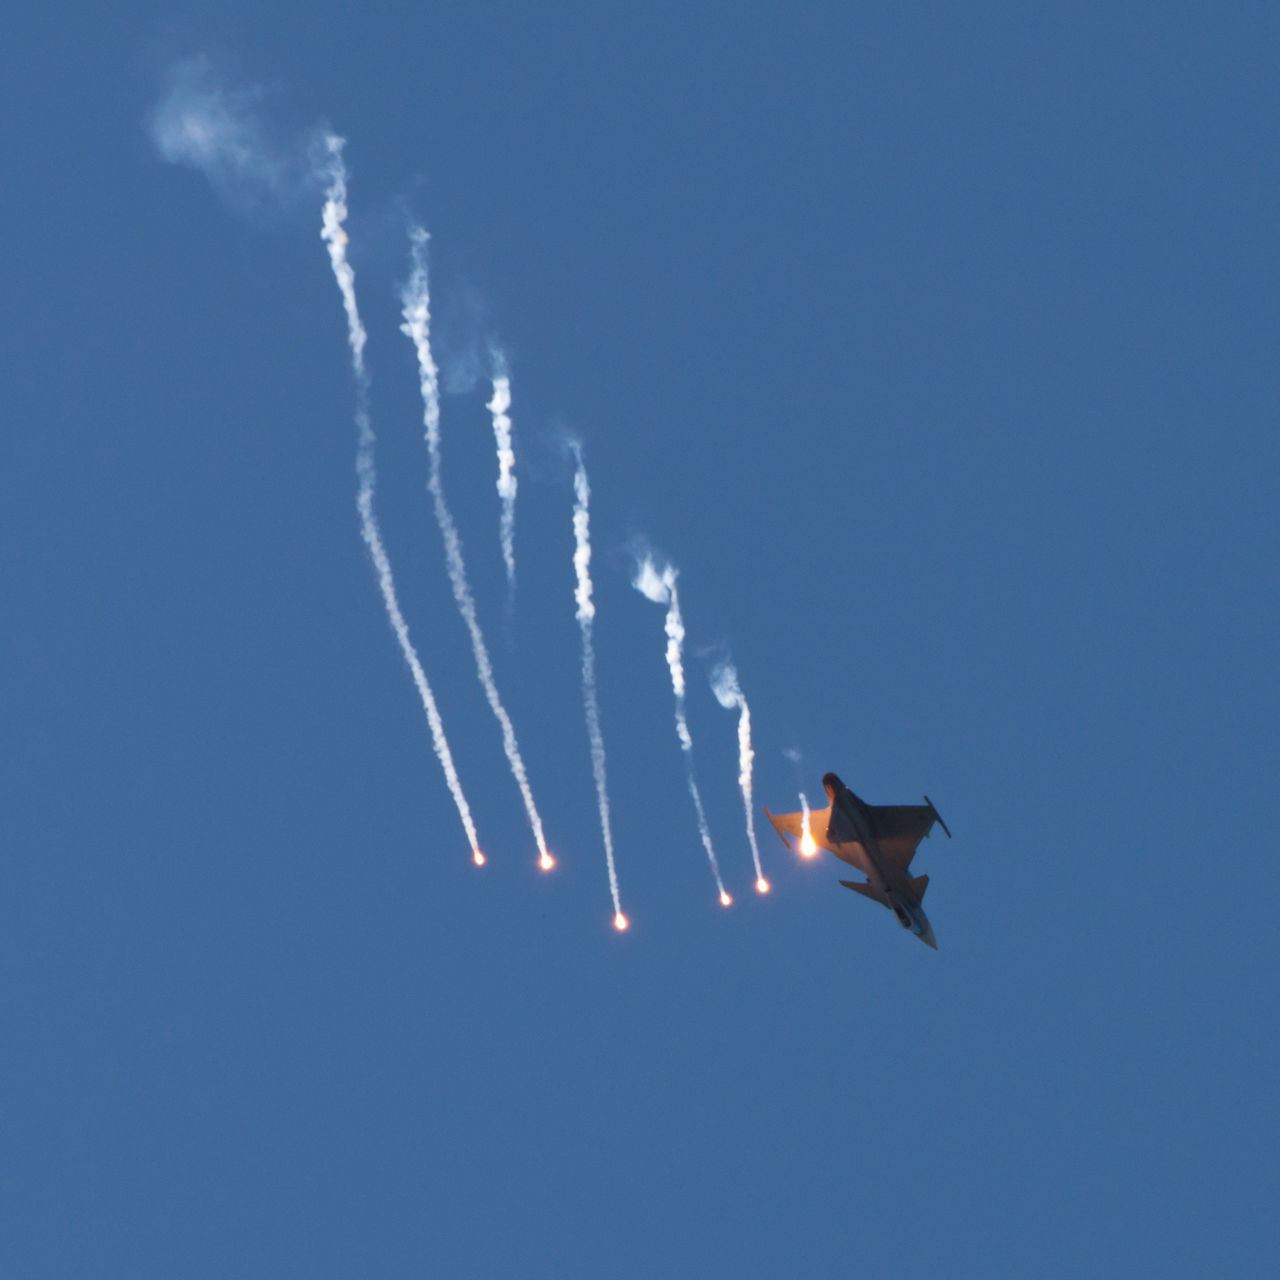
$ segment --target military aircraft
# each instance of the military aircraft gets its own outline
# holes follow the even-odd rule
[[[930,878],[926,875],[911,877],[909,867],[920,840],[929,834],[935,820],[951,838],[950,831],[927,796],[924,805],[872,806],[861,800],[832,772],[822,778],[829,803],[828,809],[809,812],[806,830],[803,812],[775,816],[765,807],[765,813],[788,849],[793,847],[786,837],[792,836],[803,851],[806,837],[866,875],[866,881],[840,880],[842,885],[892,909],[900,924],[936,951],[937,943],[921,904]]]

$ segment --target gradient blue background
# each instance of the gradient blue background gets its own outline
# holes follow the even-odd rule
[[[0,1269],[6,1277],[1270,1275],[1277,1240],[1277,410],[1280,40],[1269,4],[888,5],[242,4],[14,4],[0,18],[0,154],[4,175],[0,697]],[[248,218],[153,152],[145,124],[173,60],[202,50],[227,83],[267,85],[262,114],[283,135],[322,117],[350,140],[352,259],[370,339],[383,527],[412,631],[439,698],[491,865],[474,869],[356,531],[351,383],[341,308],[320,240],[318,201]],[[447,586],[428,502],[413,351],[396,330],[406,208],[431,227],[439,354],[487,329],[510,347],[519,466],[517,614],[504,635],[492,435],[481,389],[445,403],[445,474],[498,669],[560,869],[543,878]],[[933,797],[956,835],[921,847],[938,954],[835,884],[836,864],[801,864],[760,832],[772,896],[751,893],[732,718],[709,696],[706,649],[730,647],[754,715],[757,805],[796,808],[795,746],[811,801],[830,767],[873,803]],[[598,659],[627,936],[614,934],[578,687],[566,429],[583,437],[593,484]],[[735,907],[717,907],[682,780],[658,610],[630,589],[626,543],[643,532],[681,567],[698,772]]]

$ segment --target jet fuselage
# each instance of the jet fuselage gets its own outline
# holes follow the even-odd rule
[[[916,890],[910,877],[884,856],[876,839],[866,804],[832,772],[823,777],[823,785],[831,806],[831,816],[827,834],[830,842],[837,845],[858,844],[865,853],[866,866],[856,855],[858,850],[833,850],[837,857],[864,872],[876,896],[893,911],[900,924],[933,948],[937,946],[931,926],[922,908],[922,894]]]

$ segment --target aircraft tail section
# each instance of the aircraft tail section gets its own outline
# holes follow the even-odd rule
[[[912,879],[912,888],[922,902],[929,882],[929,876],[927,874]]]

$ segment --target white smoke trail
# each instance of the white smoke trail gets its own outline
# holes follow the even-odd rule
[[[638,567],[632,585],[652,602],[667,605],[665,628],[667,639],[666,657],[669,667],[675,700],[675,725],[685,764],[687,785],[695,807],[699,833],[723,905],[730,905],[731,899],[723,884],[709,830],[704,808],[693,770],[692,753],[693,745],[685,711],[685,677],[682,659],[685,631],[680,611],[676,585],[677,571],[668,563],[659,571],[651,557],[646,555]]]
[[[409,635],[408,627],[400,609],[389,559],[385,550],[374,511],[376,476],[374,460],[375,438],[369,414],[369,378],[363,357],[367,336],[358,312],[353,271],[345,255],[348,238],[344,225],[347,215],[345,166],[342,159],[343,139],[330,135],[324,140],[329,159],[327,171],[329,182],[323,212],[322,237],[325,241],[346,314],[352,367],[356,383],[357,469],[358,482],[357,503],[362,535],[371,555],[387,614],[420,696],[429,724],[434,746],[477,864],[483,863],[473,819],[458,776],[434,696]]]
[[[419,226],[411,230],[412,271],[402,294],[404,324],[400,328],[413,342],[417,353],[429,465],[428,487],[445,548],[447,569],[457,606],[467,627],[480,683],[501,729],[504,750],[522,798],[539,852],[539,864],[545,871],[555,864],[549,852],[511,720],[497,692],[492,665],[477,617],[475,602],[467,577],[460,538],[444,495],[440,443],[439,376],[429,343],[430,315],[426,249],[428,234]]]
[[[574,566],[576,577],[575,597],[577,618],[581,634],[581,670],[586,719],[611,894],[615,911],[614,924],[620,930],[625,929],[628,922],[621,909],[617,875],[615,867],[607,785],[605,751],[600,723],[592,632],[595,609],[592,599],[593,588],[589,569],[591,554],[589,531],[589,505],[590,491],[580,445],[574,442],[572,446],[576,461],[574,482],[575,502],[573,517],[575,540]]]
[[[514,542],[517,481],[513,472],[515,461],[512,424],[508,411],[511,406],[510,380],[505,359],[499,351],[493,353],[493,396],[486,406],[492,415],[499,467],[497,487],[501,502],[500,539],[508,586],[508,613],[513,606],[515,587],[515,563]]]
[[[752,769],[754,754],[752,746],[749,707],[740,687],[736,670],[732,663],[726,659],[719,662],[713,670],[711,677],[712,688],[717,699],[724,708],[739,710],[738,738],[739,744],[739,783],[744,803],[747,831],[757,878],[756,883],[757,890],[763,893],[768,891],[770,885],[763,875],[754,827],[752,788]]]
[[[802,808],[802,832],[799,846],[802,857],[811,858],[817,853],[818,848],[810,826],[810,807],[805,794],[802,789],[799,794]]]
[[[800,850],[803,856],[812,857],[818,850],[810,829],[810,816],[811,812],[807,797],[803,789],[802,756],[799,748],[784,748],[782,754],[794,764],[802,812],[802,834],[800,838]]]

